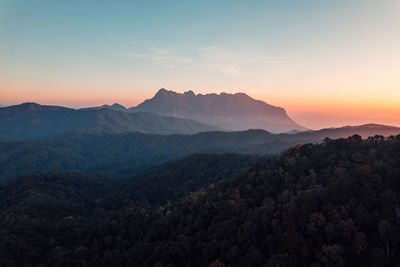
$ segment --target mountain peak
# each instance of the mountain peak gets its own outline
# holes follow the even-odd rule
[[[159,90],[156,94],[163,94],[168,92],[169,91],[164,88],[162,88],[160,89]]]
[[[124,111],[128,110],[124,106],[117,103],[114,103],[114,104],[110,106],[110,105],[105,104],[100,107],[95,107],[95,109],[103,108],[108,109],[119,111]]]
[[[194,92],[191,90],[184,92],[184,95],[189,96],[196,96]]]
[[[10,106],[9,107],[9,108],[21,110],[28,111],[33,111],[43,109],[41,108],[45,107],[37,103],[33,102],[26,102],[18,105]]]
[[[166,89],[164,88],[162,88],[155,94],[155,98],[157,96],[164,96],[172,94],[178,94],[174,92]]]
[[[37,107],[41,106],[40,104],[33,102],[25,102],[19,105],[22,107]]]
[[[114,104],[110,106],[115,109],[125,110],[126,108],[126,107],[118,103],[114,103]]]

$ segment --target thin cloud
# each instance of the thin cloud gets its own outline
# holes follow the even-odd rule
[[[248,49],[235,50],[225,46],[207,46],[190,49],[182,49],[180,50],[162,47],[154,47],[154,46],[142,52],[129,54],[131,58],[146,60],[148,60],[155,64],[168,68],[178,68],[191,69],[195,71],[210,73],[217,73],[229,76],[240,76],[245,74],[252,67],[262,65],[270,65],[290,61],[290,58],[282,58],[267,56],[260,56]]]
[[[194,60],[192,58],[179,55],[174,51],[170,49],[155,47],[151,47],[147,52],[141,53],[134,53],[130,54],[130,57],[140,59],[145,59],[152,61],[152,62],[168,68],[174,68],[187,66],[193,64]]]

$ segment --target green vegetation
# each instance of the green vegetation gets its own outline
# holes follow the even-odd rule
[[[148,171],[149,180],[145,187],[138,186],[147,182],[140,175],[121,187],[121,182],[92,174],[76,173],[23,176],[0,184],[0,265],[7,266],[294,266],[400,266],[400,136],[385,138],[377,136],[363,140],[357,135],[346,139],[326,140],[321,144],[297,145],[280,155],[261,159],[236,155],[196,155],[181,162],[172,162]],[[242,163],[246,166],[256,165],[247,170],[236,167]],[[171,186],[178,194],[170,193],[167,185]],[[192,187],[200,190],[190,193]],[[220,165],[215,170],[214,161]],[[186,170],[193,170],[188,176]],[[137,196],[128,197],[127,193]]]
[[[233,176],[243,173],[255,165],[264,161],[267,157],[252,155],[230,154],[210,154],[198,153],[186,158],[172,161],[150,169],[143,172],[138,175],[127,180],[122,188],[107,199],[105,205],[112,203],[114,208],[128,207],[134,205],[146,206],[147,205],[158,205],[167,203],[168,201],[173,202],[192,192],[196,192],[209,185]]]

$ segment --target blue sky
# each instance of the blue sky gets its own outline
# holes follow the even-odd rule
[[[130,106],[150,97],[161,87],[181,92],[191,89],[198,93],[221,92],[245,92],[254,97],[285,108],[304,124],[319,127],[324,123],[339,124],[379,121],[394,124],[399,116],[400,84],[400,0],[373,0],[238,1],[17,1],[0,0],[0,102],[10,104],[28,101],[75,106],[117,102]],[[351,112],[352,116],[334,113],[338,109]],[[374,94],[377,90],[381,93],[377,98]]]

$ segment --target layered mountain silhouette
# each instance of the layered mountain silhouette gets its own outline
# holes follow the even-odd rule
[[[181,158],[196,153],[226,153],[226,152],[264,155],[269,154],[277,154],[289,147],[301,144],[322,142],[326,137],[333,139],[338,138],[344,138],[359,133],[364,138],[377,135],[389,136],[400,134],[400,128],[388,126],[368,124],[360,126],[335,128],[291,134],[274,134],[261,130],[251,130],[235,132],[204,132],[193,135],[161,135],[137,133],[109,134],[95,134],[88,132],[79,132],[58,137],[32,141],[16,141],[0,142],[0,180],[12,177],[16,175],[37,172],[51,172],[76,170],[87,171],[98,171],[120,175],[132,175],[147,168],[166,161]],[[379,141],[380,137],[374,138]]]
[[[59,134],[82,130],[100,133],[110,133],[137,132],[159,134],[192,134],[203,131],[207,131],[218,130],[219,128],[191,120],[179,118],[162,116],[147,112],[140,112],[130,113],[113,110],[108,108],[79,110],[56,106],[46,106],[33,103],[25,103],[23,104],[0,108],[0,140],[12,140],[36,138],[41,138]]]
[[[304,127],[298,124],[288,116],[286,112],[283,108],[270,105],[262,101],[254,99],[243,93],[229,94],[225,93],[217,94],[195,94],[192,90],[182,94],[164,89],[160,89],[153,98],[147,100],[135,107],[128,109],[131,111],[140,111],[153,112],[160,115],[177,117],[191,119],[208,124],[217,126],[229,131],[235,131],[251,129],[263,129],[275,133],[286,132],[294,130],[307,130]]]

